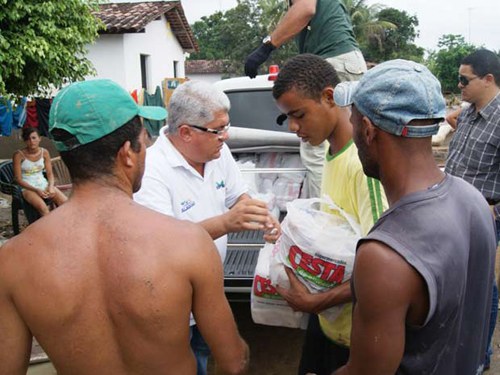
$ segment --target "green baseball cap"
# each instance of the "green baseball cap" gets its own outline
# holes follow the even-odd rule
[[[138,106],[128,92],[118,84],[108,79],[95,79],[71,84],[60,91],[55,97],[52,104],[49,117],[49,131],[55,137],[54,144],[59,151],[68,151],[106,136],[122,126],[136,116],[154,120],[164,120],[168,114],[165,108],[152,106]],[[57,129],[63,130],[74,136],[61,140],[57,133]]]

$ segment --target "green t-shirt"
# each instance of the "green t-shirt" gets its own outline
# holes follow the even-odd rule
[[[297,35],[296,40],[298,47],[300,53],[311,53],[326,58],[332,57],[360,49],[354,35],[350,18],[344,5],[338,0],[317,0],[316,11],[315,15],[311,20],[308,26]]]

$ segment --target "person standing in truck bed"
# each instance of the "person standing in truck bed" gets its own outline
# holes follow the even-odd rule
[[[272,32],[262,40],[262,44],[247,57],[244,66],[245,74],[251,78],[256,76],[259,66],[265,62],[274,50],[294,37],[300,54],[309,53],[322,57],[332,65],[341,81],[355,81],[360,79],[367,69],[365,61],[355,37],[349,14],[341,0],[289,0],[289,8],[283,17]],[[305,197],[318,197],[320,193],[324,160],[327,144],[323,142],[314,146],[304,141],[300,147],[301,159],[307,171],[306,179],[303,188]]]

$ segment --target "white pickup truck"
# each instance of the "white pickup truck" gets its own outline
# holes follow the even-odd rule
[[[222,80],[214,84],[227,94],[231,102],[229,138],[227,142],[251,190],[251,194],[256,194],[259,198],[268,200],[268,206],[274,207],[273,212],[281,218],[285,215],[285,202],[299,197],[305,170],[301,164],[299,155],[300,141],[295,134],[288,132],[286,122],[281,126],[277,124],[277,119],[281,114],[272,97],[272,90],[275,74],[259,75],[254,79],[244,77]],[[259,250],[264,245],[263,232],[246,231],[248,232],[230,233],[228,241],[228,251],[224,265],[226,294],[230,300],[248,300]]]

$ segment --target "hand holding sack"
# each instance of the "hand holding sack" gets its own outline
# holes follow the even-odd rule
[[[349,279],[352,273],[357,242],[361,236],[361,232],[359,224],[326,196],[322,198],[298,199],[287,204],[287,215],[283,221],[282,226],[283,235],[280,244],[280,258],[284,265],[293,269],[297,275],[312,292],[325,290],[336,286]],[[339,214],[332,214],[319,208],[324,207]]]
[[[251,310],[252,318],[255,323],[274,326],[280,326],[292,328],[301,328],[305,329],[307,325],[308,314],[293,310],[283,298],[279,294],[276,290],[270,279],[270,265],[279,250],[279,239],[276,245],[268,243],[260,250],[253,282],[251,296]],[[289,282],[283,266],[281,266],[274,278],[279,281],[279,285],[289,286]]]
[[[282,223],[282,236],[277,244],[279,251],[276,256],[272,258],[270,268],[270,277],[272,285],[281,284],[280,275],[274,271],[285,266],[291,268],[299,279],[308,289],[312,293],[318,293],[332,288],[350,279],[353,269],[357,242],[361,237],[361,230],[359,224],[326,196],[321,199],[317,198],[309,199],[298,199],[287,204],[287,215]],[[332,307],[320,313],[320,321],[324,319],[333,324],[338,324],[342,326],[332,330],[328,336],[343,345],[349,345],[351,304],[345,304]],[[337,214],[325,212],[321,207],[329,209]]]
[[[359,224],[331,201],[327,196],[322,199],[298,199],[287,204],[287,215],[282,223],[282,235],[274,247],[268,245],[260,252],[252,293],[252,315],[256,323],[293,327],[301,327],[307,314],[293,311],[276,291],[275,286],[279,285],[289,289],[289,281],[283,267],[290,267],[311,293],[317,293],[334,287],[350,279],[353,268],[356,244],[361,235]],[[330,321],[343,320],[345,314],[350,314],[350,304],[331,307],[319,314]],[[320,210],[321,205],[337,212],[339,216]],[[340,342],[346,344],[344,338],[339,338]],[[350,334],[350,324],[348,330]]]

